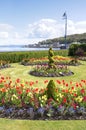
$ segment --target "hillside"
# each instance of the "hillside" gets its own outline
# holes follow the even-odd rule
[[[84,34],[78,34],[68,35],[66,39],[67,44],[69,44],[73,42],[81,42],[81,43],[85,42],[86,44],[86,33],[82,33]],[[54,44],[59,42],[59,44],[64,44],[65,40],[65,38],[63,37],[58,37],[60,38],[49,39],[39,42],[38,44],[42,45],[47,44]]]

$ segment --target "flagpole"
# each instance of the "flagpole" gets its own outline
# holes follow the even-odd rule
[[[66,14],[65,23],[65,48],[68,46],[66,45],[67,43],[66,44],[67,40],[66,42],[67,34],[67,16]]]
[[[65,37],[64,35],[65,41],[65,50],[67,47],[67,40],[66,42],[67,34],[67,16],[66,11],[63,15],[63,16],[65,20]]]

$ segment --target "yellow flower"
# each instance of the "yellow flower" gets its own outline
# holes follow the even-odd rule
[[[82,102],[82,98],[83,100],[82,96],[78,96],[78,97],[74,99],[78,102]]]
[[[63,96],[60,92],[57,96],[61,98],[63,97]]]
[[[47,96],[45,95],[41,97],[43,98],[41,99],[44,99],[46,101],[47,100]]]
[[[11,98],[11,100],[18,99],[18,98],[14,93]]]

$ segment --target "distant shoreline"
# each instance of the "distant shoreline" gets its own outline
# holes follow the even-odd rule
[[[31,47],[17,46],[0,46],[0,52],[8,52],[21,51],[37,51],[48,50],[50,48],[44,47],[37,48],[35,47],[31,48]],[[52,48],[55,50],[60,50],[60,48]]]

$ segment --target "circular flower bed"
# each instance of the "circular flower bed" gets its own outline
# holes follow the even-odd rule
[[[48,65],[38,65],[34,67],[32,71],[29,72],[29,74],[40,77],[54,77],[67,76],[73,75],[74,73],[69,70],[67,66],[68,65],[58,65],[54,67],[56,68],[48,68]]]

